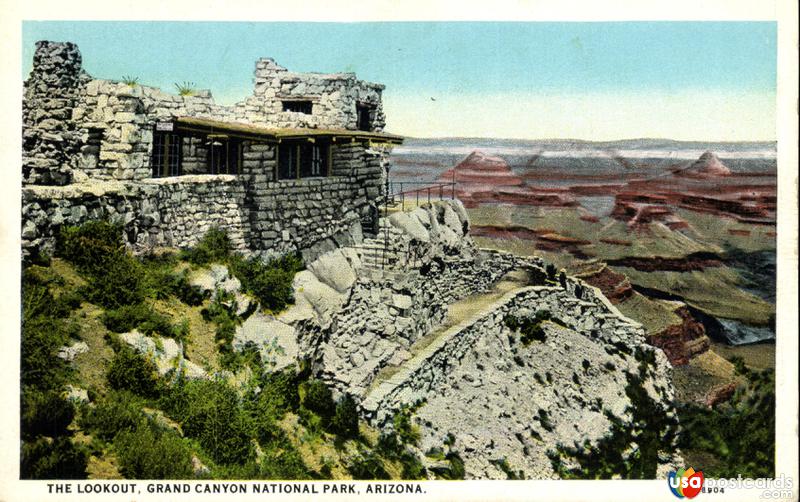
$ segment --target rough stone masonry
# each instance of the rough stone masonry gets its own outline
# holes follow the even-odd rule
[[[181,247],[191,246],[212,226],[226,227],[240,252],[274,255],[299,250],[315,255],[315,250],[359,242],[362,237],[360,224],[384,198],[388,150],[400,137],[383,134],[382,85],[357,80],[353,73],[323,74],[290,72],[268,58],[256,62],[254,94],[233,106],[216,105],[208,90],[188,89],[177,95],[130,81],[124,82],[91,78],[82,68],[82,57],[76,44],[41,41],[36,44],[32,71],[24,86],[23,113],[22,253],[51,252],[59,227],[101,218],[122,224],[126,241],[136,253],[158,246]],[[180,121],[199,120],[206,128],[198,132]],[[291,177],[281,173],[280,158],[291,170]],[[312,145],[325,145],[311,160]],[[316,162],[313,173],[301,171]],[[159,163],[170,168],[165,177]],[[328,159],[318,157],[321,150]]]

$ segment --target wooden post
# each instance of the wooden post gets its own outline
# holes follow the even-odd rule
[[[164,177],[169,176],[169,155],[170,135],[165,133],[164,138],[165,138],[163,148],[162,176]]]
[[[332,162],[333,156],[332,154],[333,144],[331,143],[327,145],[327,159],[326,176],[329,177],[332,175]]]
[[[280,152],[280,144],[279,142],[275,144],[274,162],[273,171],[273,181],[278,181],[279,170]]]
[[[300,143],[298,143],[295,148],[296,157],[295,161],[296,175],[296,179],[299,180],[300,178]]]

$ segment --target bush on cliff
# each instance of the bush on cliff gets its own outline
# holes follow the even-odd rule
[[[57,254],[75,265],[88,282],[85,291],[87,300],[107,308],[113,308],[140,303],[144,299],[146,291],[143,279],[145,273],[142,264],[126,250],[122,241],[122,228],[104,221],[90,221],[78,227],[70,226],[61,229],[57,245]]]
[[[32,438],[40,435],[53,438],[67,434],[67,428],[74,418],[75,412],[74,406],[55,391],[42,392],[32,389],[27,389],[22,393],[21,408],[21,432],[23,437]]]
[[[255,454],[252,439],[258,435],[254,422],[243,406],[235,390],[222,381],[196,381],[181,382],[162,395],[161,404],[170,416],[181,424],[184,435],[197,439],[203,448],[215,462],[223,464],[244,464],[253,459]]]
[[[563,323],[552,315],[549,311],[540,310],[535,313],[533,317],[523,316],[522,317],[511,314],[505,315],[504,322],[507,327],[513,330],[519,330],[521,342],[526,346],[535,341],[544,342],[546,339],[546,335],[542,326],[543,321],[550,321],[563,326]]]
[[[69,437],[63,436],[52,440],[45,438],[40,438],[31,442],[24,442],[21,449],[20,474],[21,479],[85,479],[88,459],[88,453],[85,448],[73,444]]]
[[[79,424],[84,430],[88,431],[94,436],[106,441],[111,441],[121,432],[134,431],[145,418],[142,408],[145,400],[128,391],[112,391],[95,402],[95,406],[84,408]]]
[[[149,397],[156,397],[159,384],[158,370],[154,362],[148,357],[137,353],[132,349],[126,346],[121,346],[116,352],[108,369],[107,378],[111,388],[118,390],[127,390],[139,395]]]
[[[678,408],[682,429],[679,438],[679,445],[687,458],[701,452],[704,458],[713,457],[718,462],[702,466],[707,476],[725,478],[741,475],[750,478],[773,477],[775,473],[775,389],[774,374],[772,370],[753,370],[746,368],[741,360],[734,360],[738,372],[747,379],[746,383],[738,388],[729,402],[718,405],[713,408],[688,404]]]
[[[225,231],[217,227],[213,227],[206,233],[194,247],[186,250],[181,253],[181,257],[187,261],[196,265],[204,265],[215,262],[222,263],[227,262],[232,250],[232,243],[229,237]]]
[[[230,260],[231,272],[241,281],[243,289],[258,299],[262,307],[276,312],[282,310],[294,302],[292,282],[296,273],[304,269],[302,259],[296,255],[290,254],[264,263],[258,256],[245,259],[237,255]]]
[[[111,310],[106,310],[101,316],[101,321],[111,332],[124,333],[136,329],[145,335],[157,334],[163,337],[172,338],[184,342],[188,334],[188,327],[182,322],[173,324],[168,316],[158,313],[144,303],[133,305],[127,305]]]
[[[187,479],[193,477],[192,460],[192,453],[185,440],[181,439],[173,430],[164,428],[147,419],[139,422],[136,429],[121,431],[113,445],[120,463],[120,472],[128,479]]]

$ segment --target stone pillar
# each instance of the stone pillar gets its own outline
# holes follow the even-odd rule
[[[40,41],[36,45],[31,74],[24,84],[23,115],[23,184],[65,185],[72,181],[72,170],[70,164],[79,146],[72,117],[82,80],[81,55],[76,44]]]
[[[287,69],[279,65],[271,58],[262,58],[256,61],[254,96],[270,95],[267,97],[274,97],[275,91],[280,90],[280,84],[277,78],[283,73],[287,73]]]

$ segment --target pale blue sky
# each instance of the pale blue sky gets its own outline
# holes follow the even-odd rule
[[[23,26],[23,75],[29,71],[34,42],[41,39],[74,41],[80,46],[86,71],[98,78],[120,79],[124,74],[138,77],[140,82],[173,91],[175,82],[191,81],[201,88],[210,88],[219,102],[230,103],[251,94],[254,60],[267,55],[293,71],[354,71],[363,79],[384,83],[388,130],[414,136],[485,136],[526,138],[575,137],[586,139],[615,139],[629,137],[671,137],[677,139],[742,140],[772,140],[775,136],[776,24],[769,22],[461,23],[311,23],[25,22]]]

